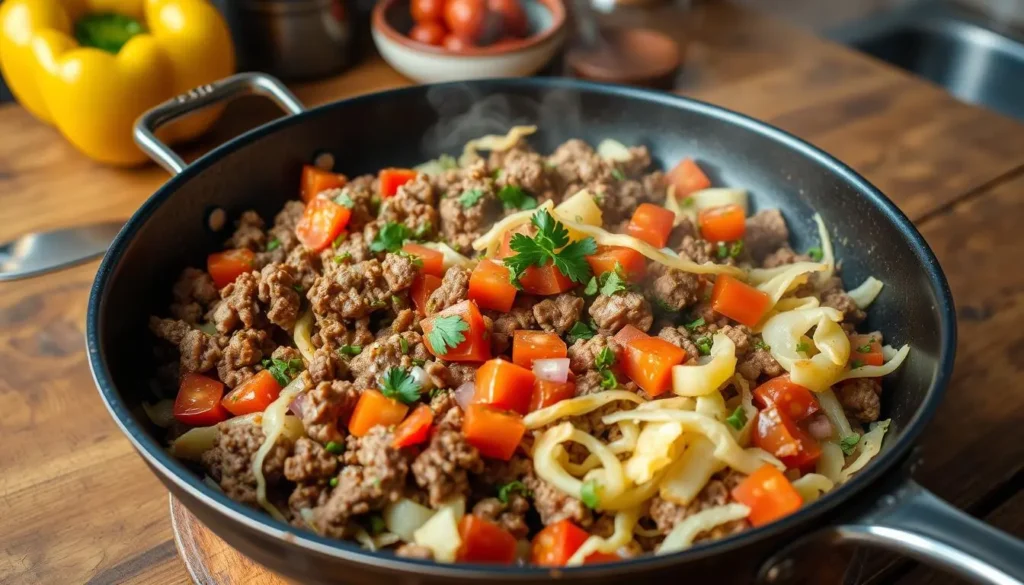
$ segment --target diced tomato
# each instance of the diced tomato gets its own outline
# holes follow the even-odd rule
[[[544,380],[538,378],[535,382],[529,410],[532,412],[552,405],[575,396],[576,384],[571,371],[566,382],[559,382]]]
[[[470,404],[465,411],[462,428],[466,440],[477,449],[484,456],[508,461],[515,452],[525,432],[526,428],[519,414],[502,412],[482,404]]]
[[[572,289],[575,285],[572,280],[567,277],[552,264],[547,264],[541,267],[531,266],[525,270],[519,279],[523,291],[530,294],[545,296],[558,294]]]
[[[302,170],[301,185],[301,194],[302,200],[308,203],[318,194],[326,190],[340,188],[346,185],[348,180],[345,175],[323,170],[311,165],[305,165]]]
[[[776,468],[770,465],[766,465],[750,475],[732,490],[731,494],[736,501],[750,508],[748,519],[755,528],[779,519],[798,510],[803,503],[802,498],[786,477]]]
[[[729,204],[722,206],[707,208],[698,213],[698,222],[702,237],[706,240],[714,242],[741,240],[745,233],[745,212],[739,204]]]
[[[861,365],[867,365],[880,366],[884,364],[884,358],[882,350],[882,345],[879,336],[867,334],[855,334],[850,336],[851,351],[849,360],[851,364],[856,360]]]
[[[427,315],[426,308],[427,301],[432,293],[441,286],[441,278],[430,274],[418,274],[414,279],[410,292],[415,308],[422,318]]]
[[[637,339],[649,339],[651,336],[631,324],[627,324],[614,335],[613,339],[624,348],[629,345],[629,343]]]
[[[765,315],[771,304],[771,298],[768,294],[753,287],[729,275],[720,275],[716,278],[712,293],[711,302],[713,310],[723,315],[750,327],[755,326]]]
[[[472,514],[466,514],[459,522],[458,526],[461,544],[456,558],[461,562],[491,563],[510,564],[516,560],[517,539],[510,533],[494,523]]]
[[[426,319],[421,322],[424,342],[428,350],[434,355],[447,361],[458,362],[483,362],[491,358],[491,348],[482,314],[474,301],[466,300],[450,307]],[[434,348],[431,339],[431,334],[440,318],[458,316],[469,328],[461,333],[464,337],[463,341],[454,347]]]
[[[766,408],[774,405],[782,412],[786,414],[794,421],[802,421],[820,410],[819,404],[810,390],[805,387],[792,382],[789,375],[785,374],[771,379],[757,387],[753,393],[753,400],[761,408]]]
[[[821,455],[821,449],[819,443],[812,437],[800,428],[788,415],[781,412],[774,405],[759,412],[754,425],[753,444],[774,455],[790,469],[804,469],[817,461]]]
[[[243,273],[253,270],[255,255],[253,251],[244,249],[231,249],[209,255],[207,261],[207,270],[218,289],[223,287],[235,281],[237,277]]]
[[[394,448],[398,449],[422,443],[427,440],[434,418],[433,410],[427,404],[419,404],[416,409],[395,428],[392,444]]]
[[[663,207],[648,203],[642,203],[635,211],[626,229],[627,234],[646,242],[658,248],[662,248],[667,244],[669,236],[674,226],[675,213]]]
[[[685,158],[666,174],[666,179],[670,184],[675,186],[675,195],[680,198],[687,196],[694,192],[711,187],[711,182],[705,174],[695,162],[689,158]]]
[[[511,410],[523,414],[528,414],[536,377],[532,371],[510,362],[498,358],[487,361],[477,370],[475,378],[476,385],[473,399],[474,403],[485,404],[501,410]]]
[[[584,564],[598,564],[623,560],[618,554],[596,551],[588,555],[584,560]]]
[[[349,432],[358,437],[364,436],[373,428],[379,425],[388,426],[400,424],[409,410],[409,406],[399,401],[385,397],[381,392],[371,389],[366,389],[360,395],[348,423]]]
[[[546,527],[535,536],[531,545],[531,563],[538,566],[551,567],[563,567],[589,537],[588,533],[566,518]]]
[[[608,272],[615,271],[617,266],[621,268],[626,278],[631,282],[637,282],[643,279],[646,269],[646,258],[639,252],[630,248],[615,246],[599,246],[596,253],[586,258],[594,274],[598,275]]]
[[[512,307],[517,290],[510,282],[508,269],[495,261],[484,259],[479,262],[471,274],[469,282],[468,297],[483,308],[504,312],[508,312]]]
[[[379,190],[381,196],[387,198],[395,195],[400,187],[412,180],[418,175],[417,171],[411,169],[393,168],[387,168],[380,171],[378,176]]]
[[[671,389],[672,373],[672,367],[681,364],[686,358],[686,352],[682,349],[663,339],[655,337],[644,339],[633,339],[626,347],[623,358],[623,370],[626,375],[651,396],[657,396]]]
[[[541,359],[565,358],[567,354],[567,345],[556,333],[531,330],[515,330],[513,336],[513,349],[512,354],[514,363],[527,369],[532,368],[534,360]]]
[[[439,277],[443,277],[444,271],[444,253],[419,244],[411,243],[405,243],[402,248],[403,251],[419,259],[422,264],[420,271],[423,274],[433,275]]]
[[[311,251],[318,252],[328,247],[340,235],[347,225],[351,216],[351,211],[347,208],[324,198],[314,198],[307,205],[296,227],[296,235],[301,243]]]
[[[522,234],[532,237],[534,230],[531,224],[523,224],[515,228],[506,231],[503,235],[501,243],[496,254],[498,258],[505,258],[514,254],[510,245],[511,239],[514,234]]]
[[[224,392],[224,386],[221,382],[199,374],[187,373],[182,377],[179,389],[173,408],[173,414],[176,420],[186,425],[193,426],[212,426],[229,418],[230,414],[221,403]]]
[[[282,387],[268,370],[261,370],[242,384],[236,387],[223,398],[222,405],[235,416],[239,416],[256,412],[263,412],[280,394]]]

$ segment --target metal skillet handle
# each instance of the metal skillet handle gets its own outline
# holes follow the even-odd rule
[[[812,546],[853,544],[877,547],[901,554],[954,574],[970,582],[988,585],[1024,585],[1024,542],[994,528],[959,510],[922,487],[907,475],[879,495],[874,504],[854,518],[798,539],[761,566],[760,579],[762,583],[783,583],[791,579],[796,560],[803,550]]]
[[[271,99],[291,116],[304,112],[304,106],[280,81],[273,77],[262,73],[249,72],[239,74],[196,88],[156,106],[145,113],[136,121],[134,129],[134,140],[142,151],[173,175],[181,172],[188,166],[171,148],[156,137],[155,132],[159,127],[173,120],[203,108],[244,95],[262,95]]]

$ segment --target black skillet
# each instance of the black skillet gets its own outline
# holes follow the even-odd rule
[[[890,549],[945,568],[978,583],[1020,584],[1024,571],[1024,545],[940,501],[909,478],[912,445],[940,402],[952,369],[956,340],[953,302],[941,269],[922,237],[895,205],[851,169],[797,138],[737,113],[670,94],[561,79],[510,79],[411,87],[348,99],[307,111],[278,81],[261,74],[240,74],[167,102],[140,118],[136,131],[138,144],[175,176],[142,205],[118,235],[100,266],[88,305],[87,341],[94,377],[110,413],[160,480],[204,523],[235,548],[274,571],[304,584],[531,582],[551,578],[596,584],[633,579],[684,579],[688,582],[808,582],[806,569],[836,544],[860,543]],[[867,328],[882,330],[893,345],[911,344],[909,360],[884,382],[883,413],[893,421],[881,455],[850,482],[782,521],[676,554],[563,570],[436,564],[363,551],[353,543],[330,540],[280,522],[226,498],[165,452],[160,435],[139,409],[152,373],[147,317],[166,308],[173,280],[184,266],[197,266],[228,237],[222,209],[230,220],[251,207],[270,218],[295,192],[301,166],[321,153],[332,153],[339,169],[352,176],[390,166],[410,166],[444,153],[457,153],[467,140],[525,122],[541,128],[530,142],[542,153],[575,136],[593,144],[611,136],[627,144],[646,144],[661,165],[694,155],[717,184],[748,188],[757,208],[780,207],[790,223],[796,250],[818,244],[812,214],[819,211],[830,229],[848,286],[873,274],[887,285],[870,312]],[[194,110],[247,92],[269,96],[291,114],[231,141],[187,166],[152,134],[155,127]]]

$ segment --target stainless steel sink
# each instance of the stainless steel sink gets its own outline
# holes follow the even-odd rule
[[[903,12],[886,14],[830,34],[832,38],[937,83],[961,100],[984,106],[1024,121],[1024,42],[1011,31],[998,32],[978,18],[953,9],[925,4]]]

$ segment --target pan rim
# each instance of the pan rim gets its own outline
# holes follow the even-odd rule
[[[743,114],[691,98],[650,90],[563,78],[511,78],[413,86],[366,94],[318,106],[297,115],[284,117],[251,130],[211,150],[168,181],[140,206],[115,238],[100,265],[88,298],[86,340],[91,373],[107,410],[140,455],[168,481],[229,520],[273,538],[286,541],[313,552],[347,561],[386,569],[453,578],[525,579],[550,577],[552,570],[539,567],[499,567],[469,564],[445,565],[363,550],[354,543],[326,538],[278,521],[260,511],[243,506],[204,484],[194,473],[172,457],[138,425],[116,389],[101,346],[105,292],[115,279],[119,262],[138,231],[167,199],[196,175],[255,140],[331,110],[423,92],[436,88],[469,86],[487,93],[525,87],[595,93],[687,110],[760,135],[815,162],[870,201],[907,240],[926,273],[929,285],[938,302],[934,308],[939,320],[940,347],[933,380],[922,403],[893,445],[848,483],[784,519],[713,542],[699,544],[687,550],[664,556],[651,555],[600,565],[557,569],[562,578],[582,578],[598,575],[607,576],[676,565],[749,546],[821,517],[879,482],[884,473],[900,461],[929,422],[944,395],[952,372],[956,345],[956,319],[951,291],[936,257],[914,225],[893,202],[854,170],[825,152],[787,132]]]

